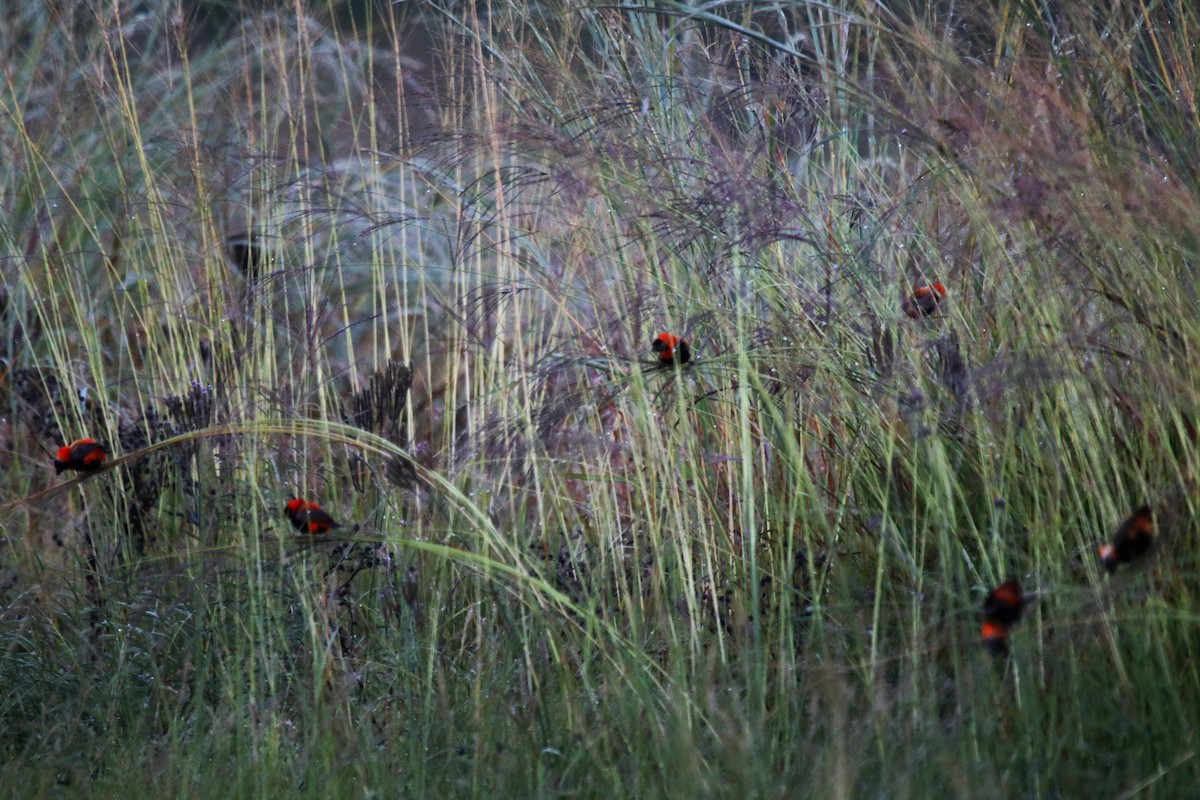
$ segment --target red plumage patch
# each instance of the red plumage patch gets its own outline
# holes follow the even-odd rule
[[[670,367],[674,365],[677,358],[679,365],[690,363],[691,357],[690,348],[687,342],[674,334],[662,332],[652,342],[652,351],[657,354],[659,366]]]
[[[911,294],[902,299],[902,311],[911,318],[917,318],[934,314],[938,310],[940,303],[946,298],[947,290],[943,283],[936,282],[931,284],[914,288]]]
[[[992,655],[1000,658],[1009,654],[1008,641],[1009,627],[992,621],[985,621],[982,626],[981,637],[984,645]]]

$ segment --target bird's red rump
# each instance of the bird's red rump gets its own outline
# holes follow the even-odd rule
[[[326,533],[334,528],[339,527],[335,521],[328,515],[323,512],[315,511],[306,512],[307,519],[303,521],[304,527],[308,533],[312,534],[321,533]]]
[[[1008,634],[1009,627],[993,621],[985,621],[982,626],[981,633],[982,638],[986,640],[991,639],[1006,639]]]
[[[1008,639],[1009,627],[993,621],[984,621],[981,630],[981,638],[986,648],[994,655],[999,656],[1008,655]]]

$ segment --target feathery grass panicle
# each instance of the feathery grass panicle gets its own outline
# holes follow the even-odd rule
[[[1185,795],[1197,785],[1196,579],[1197,388],[1195,42],[1200,18],[1182,4],[1110,8],[837,2],[786,6],[330,3],[283,9],[207,4],[14,4],[0,12],[0,51],[8,54],[0,105],[3,278],[0,282],[0,646],[2,774],[26,796],[379,794],[411,796],[973,796]],[[1097,550],[1143,504],[1153,509],[1153,557],[1108,576]],[[67,479],[53,472],[58,449],[84,437],[111,444],[103,469]],[[341,528],[303,543],[280,510],[291,497],[315,498]],[[1008,580],[1036,603],[980,632],[979,599]],[[651,342],[663,330],[687,340],[690,358],[664,370]]]

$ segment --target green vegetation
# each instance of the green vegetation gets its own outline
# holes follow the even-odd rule
[[[0,164],[0,475],[0,778],[20,797],[1187,797],[1200,785],[1200,610],[1196,538],[1200,224],[1200,18],[1190,4],[880,3],[657,5],[409,3],[287,5],[287,12],[101,1],[11,4],[1,13]],[[1011,577],[1036,596],[998,659],[980,644],[980,606],[988,590]],[[1153,506],[1158,542],[1151,556],[1106,575],[1096,549],[1143,502]],[[88,435],[111,445],[114,467],[66,482],[50,465],[59,445]],[[319,502],[344,527],[316,541],[292,530],[282,508],[295,495]],[[695,363],[657,369],[649,344],[660,330],[685,336]],[[934,281],[949,291],[932,315],[905,316],[901,300]]]

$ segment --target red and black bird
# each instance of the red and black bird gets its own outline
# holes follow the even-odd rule
[[[658,358],[658,366],[668,368],[677,363],[681,365],[690,363],[691,359],[690,347],[686,341],[671,333],[661,332],[653,340],[651,348]]]
[[[903,298],[902,309],[907,316],[914,319],[926,316],[930,316],[937,312],[941,303],[947,295],[947,290],[943,283],[937,282],[931,284],[915,287],[910,295]]]
[[[251,231],[247,231],[229,236],[226,241],[226,251],[229,259],[243,274],[246,278],[252,281],[260,277],[270,258],[269,254],[264,248],[261,238],[258,233]]]
[[[1111,541],[1100,546],[1099,551],[1100,560],[1109,573],[1113,573],[1119,565],[1131,563],[1146,554],[1154,543],[1154,524],[1152,512],[1148,505],[1143,505],[1121,524]]]
[[[56,474],[60,474],[67,469],[83,473],[94,473],[103,468],[104,463],[110,452],[106,446],[90,438],[82,438],[60,448],[54,462]]]
[[[341,527],[320,505],[300,498],[291,498],[285,506],[285,513],[294,527],[302,533],[315,534],[324,534]]]
[[[1018,581],[1014,579],[1005,582],[990,592],[984,600],[982,611],[984,619],[981,631],[981,638],[986,648],[995,656],[1000,657],[1008,655],[1008,631],[1020,620],[1023,608],[1027,601],[1023,595]]]

